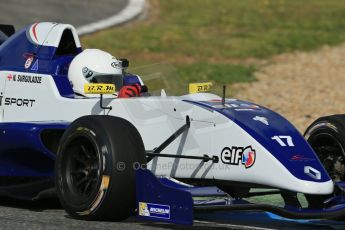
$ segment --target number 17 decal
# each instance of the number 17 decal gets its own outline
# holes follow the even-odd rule
[[[272,140],[276,140],[281,146],[288,146],[293,147],[294,145],[292,139],[292,137],[290,136],[275,136],[271,137]]]

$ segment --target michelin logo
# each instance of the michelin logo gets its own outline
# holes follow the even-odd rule
[[[169,205],[165,205],[155,204],[151,203],[139,202],[139,216],[143,216],[157,218],[170,219],[170,207]]]

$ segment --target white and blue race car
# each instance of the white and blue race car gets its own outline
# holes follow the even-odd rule
[[[194,212],[208,212],[222,210],[262,210],[293,218],[345,218],[345,184],[340,181],[333,181],[315,152],[293,125],[280,115],[266,108],[249,102],[221,97],[203,91],[209,87],[209,83],[190,85],[192,93],[181,96],[167,96],[163,89],[159,96],[150,96],[150,84],[148,93],[140,97],[130,98],[117,98],[112,95],[103,95],[103,88],[110,85],[87,85],[87,89],[94,88],[96,93],[94,97],[82,97],[74,93],[67,77],[69,64],[82,50],[75,28],[70,25],[55,23],[36,23],[16,33],[11,26],[1,26],[0,73],[0,195],[24,199],[38,199],[56,194],[65,210],[75,218],[87,220],[122,220],[134,214],[144,219],[192,225]],[[282,207],[266,204],[249,203],[245,198],[262,194],[253,192],[253,188],[270,188],[269,193],[281,194],[286,205]],[[223,197],[215,201],[196,200],[194,196]],[[307,206],[303,206],[296,195],[303,194],[307,201]]]

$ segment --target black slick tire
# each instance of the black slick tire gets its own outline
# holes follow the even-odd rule
[[[126,219],[134,212],[135,206],[135,170],[140,167],[146,164],[145,151],[144,144],[138,131],[131,123],[124,119],[112,116],[105,116],[91,115],[79,118],[73,122],[65,132],[60,142],[55,165],[55,184],[59,200],[66,212],[74,218],[86,220],[109,220],[120,221]]]

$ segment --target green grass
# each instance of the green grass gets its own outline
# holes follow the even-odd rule
[[[141,66],[135,68],[130,68],[130,72],[138,74],[143,78],[145,83],[149,88],[151,92],[154,91],[159,94],[162,88],[167,89],[167,93],[170,95],[184,95],[188,90],[188,83],[213,82],[213,92],[221,96],[223,84],[229,86],[229,85],[236,82],[246,82],[254,80],[253,74],[255,70],[255,66],[249,66],[222,64],[223,63],[218,64],[198,62],[196,63],[186,65],[182,64],[177,64],[174,66],[167,63],[158,63]],[[227,95],[231,97],[231,91],[227,89]]]
[[[182,79],[189,78],[212,79],[221,82],[251,81],[254,66],[246,66],[246,59],[251,57],[258,58],[266,58],[276,54],[298,50],[312,50],[324,45],[337,45],[345,39],[345,22],[344,18],[345,6],[345,1],[335,0],[201,0],[160,0],[150,1],[157,9],[152,11],[152,16],[148,15],[148,19],[124,26],[114,28],[91,35],[85,36],[81,39],[85,47],[94,47],[106,50],[119,57],[126,57],[130,59],[133,67],[145,64],[166,61],[178,66]],[[243,63],[241,68],[233,63]]]
[[[229,86],[233,83],[240,82],[248,82],[254,80],[253,74],[256,69],[254,66],[248,66],[229,64],[212,64],[201,62],[188,65],[184,65],[178,66],[178,74],[182,82],[194,83],[210,81],[213,82],[213,92],[219,95],[223,94],[222,93],[222,86],[225,85]],[[174,92],[181,94],[185,93],[188,90],[183,91],[179,90],[174,90]],[[233,95],[228,86],[227,95],[229,96]]]
[[[188,65],[183,65],[179,68],[179,72],[181,76],[184,80],[188,80],[194,82],[199,80],[208,81],[206,80],[218,82],[220,84],[229,84],[237,82],[244,82],[254,80],[252,75],[255,71],[255,67],[251,66],[233,65],[225,64],[219,63],[221,64],[213,64],[201,62]]]

